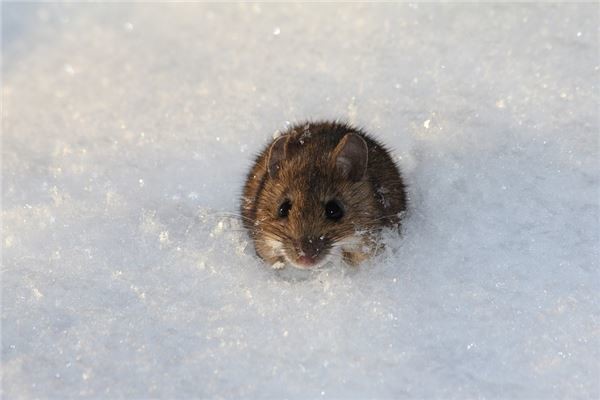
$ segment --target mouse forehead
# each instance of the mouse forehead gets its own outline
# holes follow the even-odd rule
[[[286,195],[292,198],[302,199],[307,202],[318,201],[322,201],[326,198],[332,195],[336,187],[336,183],[334,173],[320,160],[312,160],[312,162],[306,162],[305,159],[302,163],[294,162],[282,166],[280,184]]]

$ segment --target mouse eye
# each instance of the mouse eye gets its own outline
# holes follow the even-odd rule
[[[291,202],[289,200],[285,200],[279,207],[278,212],[278,216],[281,218],[285,218],[287,217],[292,206]]]
[[[326,218],[330,219],[331,220],[336,221],[340,220],[343,216],[344,212],[340,204],[335,200],[330,200],[332,201],[327,202],[325,206],[325,210]]]

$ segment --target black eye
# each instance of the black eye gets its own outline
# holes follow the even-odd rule
[[[325,206],[325,213],[327,218],[332,220],[337,221],[343,217],[344,213],[344,212],[341,206],[337,201],[333,200],[330,200]]]
[[[279,207],[278,212],[279,217],[281,218],[285,218],[287,217],[292,206],[291,202],[289,200],[285,200]]]

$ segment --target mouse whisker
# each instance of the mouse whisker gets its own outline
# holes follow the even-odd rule
[[[244,216],[243,215],[231,212],[216,212],[215,215],[219,217],[234,217],[237,219],[243,220],[244,221],[248,221],[254,223],[254,220],[248,217]]]

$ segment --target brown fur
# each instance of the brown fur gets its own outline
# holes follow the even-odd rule
[[[271,240],[281,242],[288,259],[295,260],[306,246],[320,254],[329,254],[340,240],[358,237],[361,244],[342,248],[341,256],[347,263],[357,264],[376,252],[376,238],[381,228],[399,225],[399,214],[406,209],[405,188],[398,169],[386,150],[381,144],[361,131],[344,124],[332,122],[300,123],[283,133],[286,143],[285,157],[278,161],[277,168],[269,174],[269,156],[272,144],[261,152],[248,175],[244,188],[241,209],[244,224],[254,242],[257,254],[270,264],[286,261],[280,251],[274,253]],[[366,143],[368,158],[364,175],[357,182],[349,178],[336,165],[336,153],[344,145],[338,146],[348,133],[358,134]],[[325,204],[332,199],[338,200],[343,206],[345,214],[338,222],[325,218]],[[292,205],[287,218],[283,219],[278,216],[279,205],[288,198]]]

